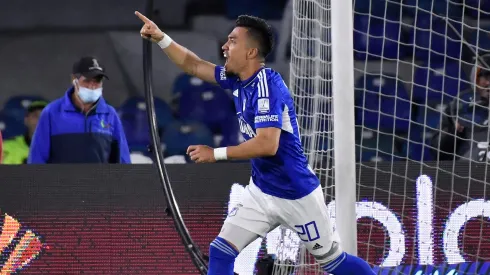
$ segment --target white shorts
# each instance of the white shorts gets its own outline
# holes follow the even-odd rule
[[[330,250],[334,241],[341,245],[338,236],[333,234],[333,232],[328,213],[321,186],[316,189],[305,197],[295,200],[290,200],[276,197],[263,193],[250,179],[250,183],[245,189],[240,202],[230,212],[224,223],[230,223],[245,229],[263,237],[269,232],[278,226],[282,225],[298,233],[299,238],[301,239],[310,253],[314,255],[326,255]],[[339,249],[339,255],[342,249]]]

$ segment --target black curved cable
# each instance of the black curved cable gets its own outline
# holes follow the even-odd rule
[[[168,209],[173,219],[175,227],[181,238],[184,245],[190,256],[193,263],[202,275],[206,275],[208,270],[207,262],[199,248],[195,245],[183,220],[171,186],[167,171],[165,166],[161,149],[154,104],[154,98],[152,88],[152,44],[150,40],[143,39],[143,71],[144,79],[145,99],[147,108],[147,112],[150,129],[151,143],[151,151],[154,153],[156,166],[158,167],[160,180],[165,197]],[[146,5],[146,15],[151,21],[153,16],[153,0],[147,0]]]

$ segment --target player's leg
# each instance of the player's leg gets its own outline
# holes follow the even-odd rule
[[[236,258],[245,247],[256,239],[260,235],[233,224],[225,222],[220,233],[216,239],[211,242],[209,252],[209,262],[208,275],[233,275],[234,263]]]
[[[338,236],[333,232],[323,195],[320,187],[308,195],[298,200],[292,200],[276,199],[280,215],[282,222],[291,228],[296,231],[308,250],[315,258],[325,271],[331,274],[338,275],[370,275],[374,273],[368,263],[361,259],[343,252]]]
[[[234,265],[235,259],[244,248],[260,236],[264,237],[266,233],[276,226],[270,219],[265,209],[261,204],[261,194],[249,185],[245,190],[242,196],[241,201],[237,206],[230,211],[217,238],[211,243],[209,251],[209,262],[208,275],[233,275]]]

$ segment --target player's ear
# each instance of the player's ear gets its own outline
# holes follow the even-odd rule
[[[259,53],[258,48],[250,48],[247,55],[248,59],[253,59],[258,57],[259,55]]]

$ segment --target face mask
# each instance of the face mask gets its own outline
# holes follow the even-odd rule
[[[83,87],[79,87],[78,95],[82,102],[85,103],[93,103],[95,102],[101,97],[102,93],[102,88],[99,88],[94,90]]]
[[[78,96],[81,100],[82,102],[87,104],[96,102],[102,95],[102,87],[94,90],[83,87],[82,87],[78,85]],[[76,84],[78,84],[78,82],[73,83]]]

